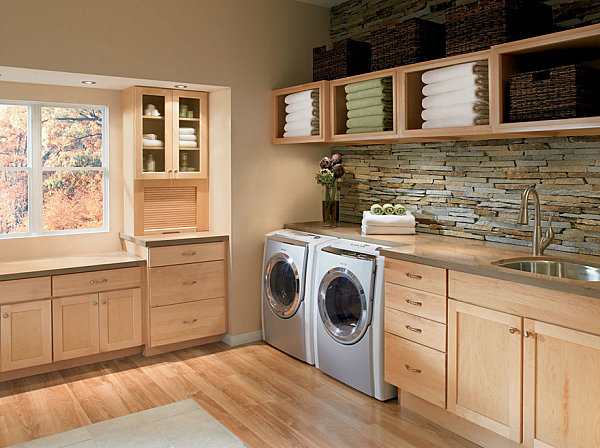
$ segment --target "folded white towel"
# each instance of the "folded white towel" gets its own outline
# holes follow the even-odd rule
[[[305,129],[309,128],[315,130],[319,130],[319,126],[318,121],[315,123],[312,121],[300,121],[288,123],[284,126],[284,131],[292,131]]]
[[[315,130],[314,128],[310,127],[305,127],[305,128],[289,131],[284,132],[283,136],[284,138],[297,137],[305,137],[309,136],[318,135],[318,129]]]
[[[157,140],[157,134],[143,134],[143,138],[145,139],[152,140]]]
[[[195,141],[193,141],[179,140],[179,145],[180,147],[193,148],[197,147],[197,142]]]
[[[389,227],[375,226],[371,226],[361,225],[361,233],[367,235],[367,234],[394,235],[412,235],[416,233],[415,228],[413,227]]]
[[[311,100],[312,98],[312,90],[309,90],[300,92],[288,95],[284,98],[284,102],[287,104],[291,104],[303,101]]]
[[[483,117],[474,113],[466,116],[458,116],[435,120],[431,120],[425,121],[422,125],[422,129],[433,128],[437,128],[458,127],[467,126],[482,125],[489,124],[489,119],[487,116]]]
[[[425,109],[442,106],[448,106],[457,104],[470,103],[480,101],[488,101],[488,97],[489,97],[487,89],[477,88],[469,88],[425,97],[422,101],[422,107]]]
[[[182,127],[180,128],[179,129],[179,134],[182,135],[188,135],[195,134],[196,132],[195,128],[186,127]]]
[[[197,136],[192,134],[182,134],[179,136],[179,140],[182,141],[195,141],[197,140]]]
[[[143,146],[150,147],[159,147],[164,146],[164,145],[163,141],[159,140],[145,139],[143,139]]]
[[[407,228],[415,226],[415,218],[408,210],[405,215],[376,215],[367,210],[363,212],[362,226],[379,227],[402,227]]]
[[[455,104],[448,106],[441,106],[424,109],[421,114],[422,120],[436,120],[456,117],[457,116],[469,116],[473,114],[482,117],[489,117],[489,105],[484,102],[480,101],[478,102],[465,103],[459,104]]]
[[[286,115],[286,123],[297,121],[302,121],[307,120],[309,121],[314,118],[318,118],[318,112],[313,109],[303,109],[303,110]]]
[[[482,75],[470,74],[470,75],[425,85],[422,90],[423,95],[430,96],[473,87],[485,86],[489,85],[489,81],[487,75]]]
[[[287,113],[291,113],[299,111],[304,109],[317,108],[318,108],[318,100],[308,100],[306,101],[301,101],[296,103],[290,104],[286,106],[285,111]]]
[[[424,72],[421,78],[423,83],[430,84],[449,80],[473,74],[482,74],[488,71],[487,62],[481,61],[455,65],[438,69],[431,70]]]

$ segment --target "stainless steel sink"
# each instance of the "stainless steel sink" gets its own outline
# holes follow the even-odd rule
[[[558,259],[543,257],[528,257],[526,258],[520,258],[501,260],[491,263],[500,267],[549,276],[574,280],[593,282],[600,282],[600,267],[578,264]]]

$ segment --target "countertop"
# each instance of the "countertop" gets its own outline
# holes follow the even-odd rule
[[[144,259],[123,251],[117,251],[100,254],[94,254],[83,256],[70,256],[39,259],[33,259],[5,262],[0,263],[0,281],[5,280],[10,280],[72,273],[98,271],[98,270],[122,268],[141,266],[146,263]]]
[[[216,232],[205,231],[201,232],[186,232],[162,234],[156,234],[139,236],[135,236],[124,233],[120,233],[120,238],[126,241],[145,247],[152,247],[171,246],[188,244],[227,241],[229,237],[227,234]]]
[[[558,278],[518,271],[493,265],[494,261],[506,259],[531,256],[531,248],[457,237],[422,233],[414,235],[380,235],[366,236],[361,234],[360,226],[356,224],[341,223],[336,227],[324,227],[321,222],[304,222],[300,223],[286,224],[285,228],[366,242],[386,246],[380,250],[381,254],[387,257],[479,275],[560,291],[596,298],[600,299],[600,282],[588,282]],[[546,250],[544,257],[554,257],[578,263],[583,263],[600,267],[600,257],[565,253],[565,252]]]

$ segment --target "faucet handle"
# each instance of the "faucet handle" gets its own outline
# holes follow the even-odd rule
[[[541,243],[541,249],[542,251],[548,247],[552,241],[554,237],[554,232],[552,227],[553,215],[554,214],[550,214],[546,230],[545,235]]]

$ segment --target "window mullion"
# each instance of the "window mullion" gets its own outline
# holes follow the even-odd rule
[[[31,233],[38,235],[42,233],[43,223],[42,208],[43,204],[42,193],[42,167],[41,116],[41,107],[38,103],[31,106],[31,137],[32,141],[31,152],[31,179],[30,183],[31,187],[30,196],[30,213]]]

